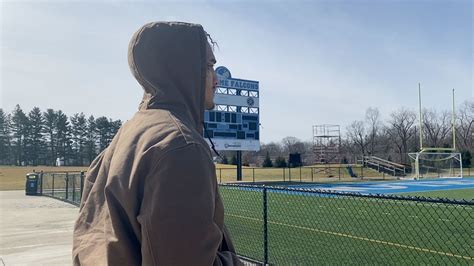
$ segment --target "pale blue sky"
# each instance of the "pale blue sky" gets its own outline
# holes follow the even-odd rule
[[[451,89],[456,87],[456,101],[460,103],[474,97],[473,74],[473,1],[374,1],[266,1],[256,4],[252,1],[183,1],[179,2],[111,1],[96,2],[60,1],[21,2],[1,1],[1,107],[10,112],[18,103],[27,111],[33,107],[61,109],[69,115],[79,112],[125,120],[129,119],[136,109],[143,92],[130,73],[126,58],[128,42],[133,32],[146,22],[160,20],[176,20],[201,23],[219,44],[220,48],[215,53],[219,64],[228,67],[234,77],[260,81],[261,136],[262,142],[277,141],[286,136],[295,136],[303,140],[311,140],[312,124],[339,124],[344,127],[354,120],[363,119],[367,107],[378,107],[384,119],[388,119],[389,113],[401,107],[417,110],[417,83],[422,82],[424,107],[448,111],[451,107]]]

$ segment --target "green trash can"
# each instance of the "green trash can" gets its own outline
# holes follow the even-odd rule
[[[26,175],[25,194],[28,195],[38,195],[39,179],[39,174],[35,173],[29,173]]]

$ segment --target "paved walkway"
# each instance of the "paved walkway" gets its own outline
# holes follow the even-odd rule
[[[25,191],[0,191],[0,266],[21,265],[72,265],[71,248],[72,250],[72,238],[74,222],[78,214],[78,208],[70,204],[54,199],[48,197],[34,196],[25,196]],[[247,265],[254,265],[253,263],[243,262]]]
[[[71,254],[73,226],[78,213],[78,208],[74,206],[64,202],[46,197],[34,196],[25,196],[25,191],[0,191],[0,266],[21,265],[72,265]]]

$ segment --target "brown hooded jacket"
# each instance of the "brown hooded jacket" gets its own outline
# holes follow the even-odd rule
[[[131,71],[145,91],[139,110],[133,117],[121,127],[109,146],[92,162],[84,182],[83,196],[74,230],[73,251],[73,261],[75,265],[225,265],[240,264],[224,226],[224,210],[217,186],[214,166],[209,147],[202,137],[202,126],[205,102],[206,46],[207,38],[202,26],[194,24],[157,22],[147,24],[134,34],[129,46],[128,58]]]

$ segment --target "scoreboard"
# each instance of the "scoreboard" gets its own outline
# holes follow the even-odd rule
[[[260,149],[259,120],[259,82],[256,81],[232,78],[230,71],[225,67],[221,66],[216,69],[216,73],[218,78],[218,85],[214,98],[215,108],[212,110],[205,111],[204,122],[207,130],[204,130],[204,136],[207,142],[207,137],[210,137],[215,145],[216,150],[253,151],[257,151]]]

